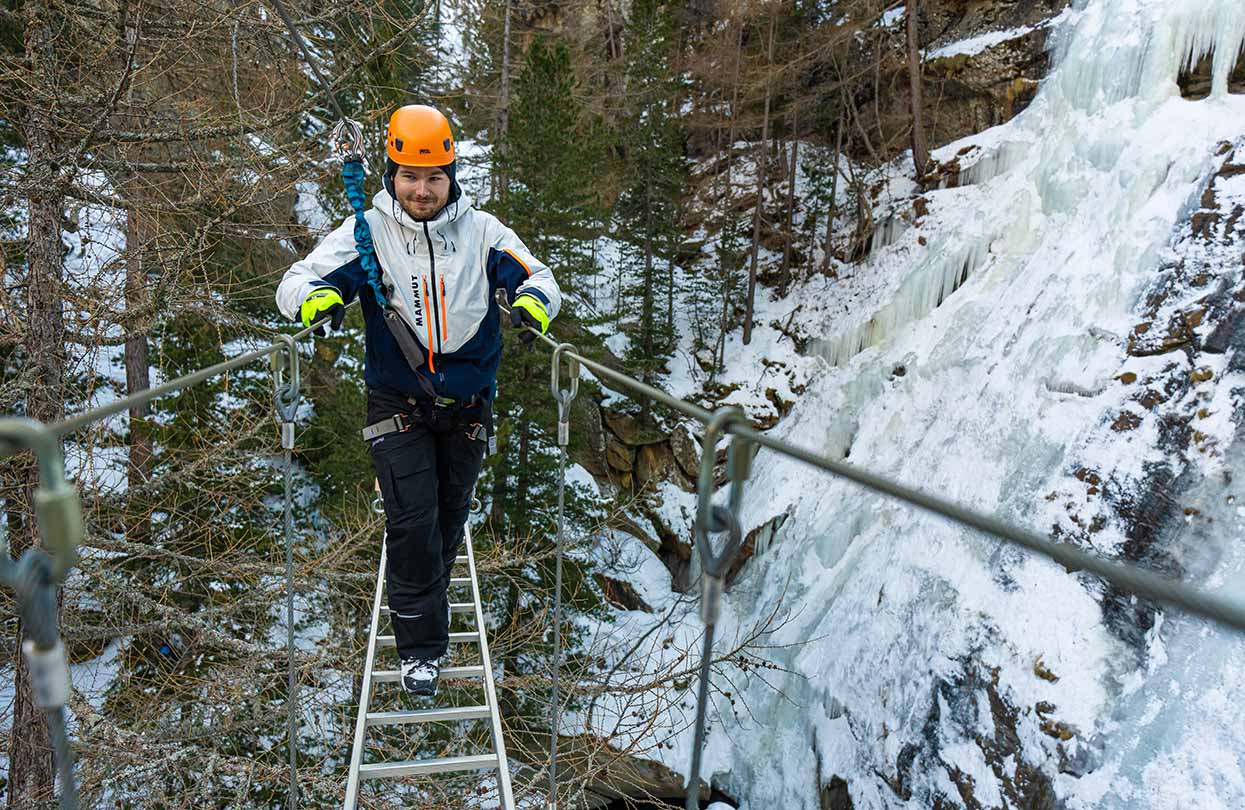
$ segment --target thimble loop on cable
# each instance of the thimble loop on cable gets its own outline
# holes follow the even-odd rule
[[[33,493],[35,512],[44,547],[50,554],[49,576],[54,583],[63,582],[66,575],[77,561],[77,550],[84,536],[84,526],[80,499],[77,490],[65,479],[64,460],[58,435],[41,423],[26,417],[0,418],[0,457],[25,449],[32,450],[38,462],[40,473],[39,482]]]
[[[748,475],[750,456],[745,441],[736,436],[732,437],[728,454],[727,479],[732,483],[729,508],[712,505],[715,448],[717,440],[730,424],[746,422],[746,416],[737,408],[725,407],[715,412],[705,429],[697,488],[698,502],[695,530],[695,543],[706,578],[721,579],[742,545],[742,534],[737,515],[741,500],[743,484]],[[720,553],[715,553],[709,541],[709,533],[729,531],[727,542]]]
[[[343,163],[355,160],[362,162],[364,157],[363,136],[362,127],[360,123],[348,118],[344,118],[336,123],[332,131],[330,137],[334,158]]]
[[[300,377],[299,356],[293,336],[286,334],[278,334],[277,339],[285,345],[283,350],[272,355],[272,369],[274,381],[274,407],[276,415],[281,424],[282,445],[283,449],[294,449],[294,424],[299,402]]]
[[[550,391],[558,405],[558,446],[565,447],[569,442],[569,425],[571,404],[578,394],[580,366],[575,345],[568,343],[561,343],[555,349],[552,356]],[[568,374],[570,382],[569,389],[561,389],[561,371],[562,357],[568,352],[572,353],[567,358]]]

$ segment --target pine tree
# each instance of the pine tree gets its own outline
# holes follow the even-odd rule
[[[574,96],[576,82],[569,49],[564,42],[551,42],[538,34],[530,44],[523,67],[516,78],[504,150],[498,162],[509,184],[497,213],[520,234],[530,248],[557,269],[563,285],[573,287],[577,276],[589,270],[583,245],[592,237],[592,224],[599,219],[600,200],[597,190],[602,173],[604,150],[600,124],[577,103]]]
[[[680,240],[681,201],[687,170],[683,146],[684,138],[676,107],[679,91],[674,69],[675,59],[673,29],[669,8],[655,0],[639,0],[632,7],[626,31],[625,71],[627,94],[620,139],[624,150],[622,192],[616,210],[621,238],[635,246],[625,260],[633,280],[626,295],[639,318],[627,324],[632,337],[627,359],[647,383],[652,381],[664,358],[673,348],[674,335],[670,318],[659,312],[660,305],[672,297],[672,266]]]

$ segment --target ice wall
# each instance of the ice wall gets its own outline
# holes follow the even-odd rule
[[[864,349],[881,343],[926,314],[961,283],[944,245],[970,257],[970,274],[996,254],[1030,246],[1007,241],[1007,230],[1023,241],[1033,236],[1030,217],[1076,208],[1086,192],[1087,172],[1116,164],[1137,122],[1179,95],[1176,79],[1180,70],[1213,53],[1215,101],[1228,95],[1228,76],[1245,47],[1241,5],[1237,0],[1190,1],[1130,0],[1084,4],[1065,16],[1051,39],[1058,68],[1045,83],[1034,105],[1011,124],[937,150],[933,157],[949,162],[969,143],[985,151],[960,173],[961,186],[1002,185],[1038,193],[1001,201],[996,193],[977,196],[974,221],[932,223],[931,227],[952,225],[957,232],[928,233],[891,214],[884,217],[871,242],[873,260],[843,292],[849,310],[836,314],[829,334],[815,345],[831,365],[840,365]],[[1133,187],[1122,205],[1096,213],[1127,221],[1163,179],[1161,161],[1152,160],[1141,174],[1121,179]],[[1152,28],[1137,25],[1138,18],[1153,20]]]
[[[1077,468],[1088,462],[1125,491],[1174,454],[1212,481],[1212,463],[1193,451],[1166,447],[1154,418],[1122,433],[1110,421],[1128,407],[1120,372],[1188,374],[1183,354],[1139,360],[1126,351],[1144,297],[1222,155],[1221,142],[1245,140],[1245,97],[1228,95],[1226,77],[1245,42],[1245,4],[1239,0],[1103,0],[1078,3],[1055,33],[1056,66],[1029,109],[1009,124],[940,151],[945,160],[972,142],[986,151],[964,187],[928,193],[930,212],[848,281],[819,345],[831,366],[775,431],[786,438],[1041,531],[1072,525],[1062,492],[1088,492]],[[819,808],[815,774],[846,779],[856,808],[990,807],[1153,808],[1245,806],[1245,784],[1238,753],[1245,745],[1245,719],[1235,687],[1245,671],[1245,649],[1196,621],[1172,618],[1127,639],[1110,621],[1099,584],[762,451],[748,486],[743,523],[752,528],[783,512],[790,516],[733,590],[721,638],[752,625],[781,603],[786,622],[769,640],[778,671],[738,675],[714,714],[704,773],[749,807]],[[1180,99],[1175,79],[1181,67],[1214,49],[1215,93],[1201,103]],[[1240,555],[1224,554],[1207,582],[1214,588],[1243,580]],[[1121,548],[1124,528],[1111,524],[1079,541],[1111,554]],[[1239,538],[1242,521],[1227,509],[1212,540]],[[1223,717],[1210,720],[1197,704],[1204,699]],[[1215,441],[1233,448],[1230,422]],[[1188,696],[1168,682],[1189,678]],[[1138,744],[1143,726],[1156,743]]]

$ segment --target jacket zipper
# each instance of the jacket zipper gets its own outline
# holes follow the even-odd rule
[[[428,339],[428,362],[429,370],[434,373],[436,371],[433,357],[434,353],[433,348],[433,325],[432,320],[425,317],[425,322]],[[428,282],[426,278],[421,277],[422,291],[425,316],[429,312],[430,306],[429,299]]]
[[[448,307],[446,303],[445,290],[445,282],[443,277],[439,280],[440,292],[440,301],[442,314],[441,327],[442,340],[448,343]]]
[[[423,228],[429,251],[430,274],[433,289],[432,302],[434,318],[437,326],[441,326],[441,318],[435,295],[437,284],[434,249],[427,223],[423,222]],[[433,329],[437,334],[437,353],[442,353],[441,339],[439,330]],[[430,342],[430,351],[429,364],[430,370],[435,370],[432,361],[432,347]]]

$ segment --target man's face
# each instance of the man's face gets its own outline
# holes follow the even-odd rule
[[[399,166],[394,177],[394,189],[397,200],[407,214],[417,221],[432,219],[447,202],[450,192],[450,183],[448,175],[439,167],[423,167]]]

